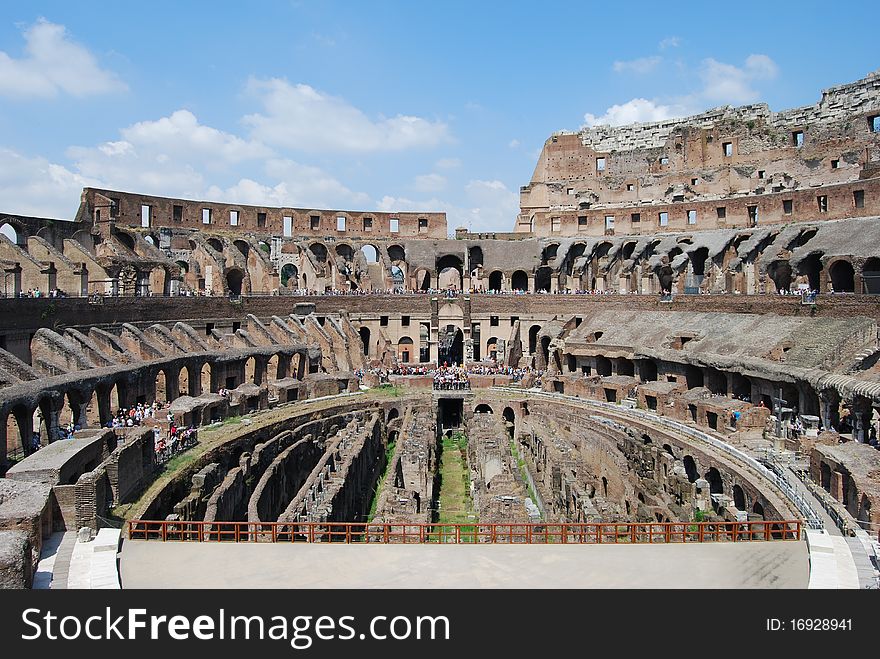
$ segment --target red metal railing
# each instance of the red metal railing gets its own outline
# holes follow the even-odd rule
[[[800,540],[802,522],[798,520],[734,522],[592,523],[504,524],[408,524],[312,522],[285,523],[273,522],[226,522],[130,520],[128,524],[128,538],[136,540],[207,542],[259,542],[393,544],[624,544]]]

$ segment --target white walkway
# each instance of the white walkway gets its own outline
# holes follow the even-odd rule
[[[100,530],[95,538],[88,542],[79,542],[74,532],[55,533],[44,543],[33,585],[33,589],[119,589],[119,578],[117,568],[117,552],[120,533],[118,529],[105,528]]]

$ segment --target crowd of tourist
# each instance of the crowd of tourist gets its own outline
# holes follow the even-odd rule
[[[197,443],[197,430],[193,425],[186,428],[178,428],[172,419],[167,436],[162,436],[162,432],[159,426],[154,426],[154,446],[158,463],[163,463],[175,455],[195,446]]]
[[[131,408],[120,408],[107,423],[105,427],[112,428],[119,428],[139,426],[151,419],[159,418],[163,405],[159,402],[154,402],[150,404],[139,403],[135,406]],[[168,417],[168,421],[172,420],[169,412]]]
[[[57,288],[52,289],[47,292],[43,292],[40,288],[33,288],[26,291],[22,291],[18,293],[18,298],[65,298],[69,295],[64,291]]]
[[[465,390],[470,388],[467,369],[456,365],[447,365],[444,361],[443,365],[434,370],[433,377],[433,388],[443,390]]]

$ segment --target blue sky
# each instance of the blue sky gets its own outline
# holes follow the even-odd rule
[[[450,230],[463,225],[475,230],[512,230],[518,206],[518,188],[529,181],[543,141],[556,129],[576,130],[587,124],[658,120],[722,105],[764,101],[776,110],[817,102],[822,88],[854,80],[880,67],[869,4],[839,2],[831,13],[820,2],[778,3],[439,2],[435,3],[302,1],[112,3],[87,1],[4,3],[0,9],[0,211],[71,219],[83,185],[93,185],[161,195],[242,203],[320,208],[447,211]]]

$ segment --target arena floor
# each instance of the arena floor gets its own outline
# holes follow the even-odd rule
[[[627,545],[480,545],[315,545],[157,542],[125,540],[121,556],[122,588],[616,588],[807,588],[809,576],[809,561],[806,541],[787,541],[711,544]]]

